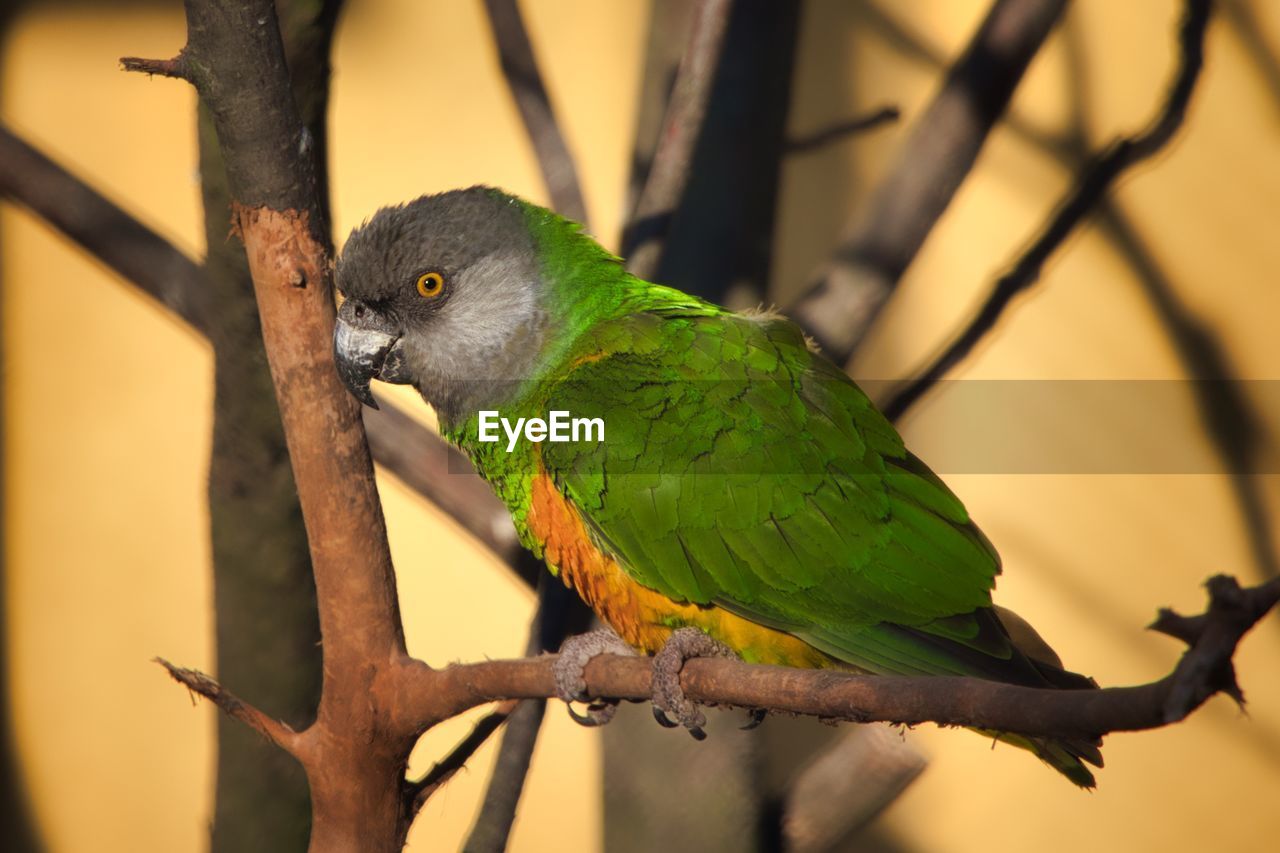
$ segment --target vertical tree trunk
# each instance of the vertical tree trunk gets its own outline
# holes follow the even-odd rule
[[[321,687],[320,633],[308,544],[265,352],[253,288],[242,242],[228,238],[232,207],[223,162],[210,116],[202,105],[199,117],[199,141],[209,280],[208,321],[215,362],[214,427],[208,494],[214,567],[218,674],[264,711],[300,729],[313,718]],[[215,853],[304,850],[310,833],[311,807],[305,773],[295,760],[240,723],[219,714],[216,794],[212,846]],[[325,202],[325,114],[328,100],[329,54],[338,3],[291,0],[277,3],[298,107],[312,137],[322,198]]]
[[[262,710],[300,729],[313,716],[321,685],[318,617],[306,537],[262,340],[253,290],[242,243],[227,239],[231,210],[222,163],[209,116],[200,108],[200,158],[208,251],[206,265],[211,287],[208,318],[215,363],[213,444],[208,490],[214,572],[218,677],[252,699]],[[304,772],[294,759],[236,720],[219,714],[213,851],[304,850],[309,836],[310,801]]]

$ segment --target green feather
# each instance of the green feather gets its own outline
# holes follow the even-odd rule
[[[507,416],[541,415],[553,409],[605,420],[607,437],[603,443],[543,443],[540,462],[583,517],[594,538],[633,580],[675,601],[718,606],[749,620],[792,634],[845,665],[873,673],[911,675],[967,675],[1038,686],[1086,687],[1088,680],[1023,655],[991,609],[991,591],[1001,567],[998,555],[945,483],[905,449],[895,429],[842,370],[810,349],[797,326],[775,315],[738,315],[671,289],[637,280],[572,224],[531,205],[527,210],[562,333],[544,356],[545,369],[526,380]],[[475,442],[475,421],[448,427],[510,506],[527,545],[539,549],[525,527],[529,484],[538,457],[528,447],[515,455]],[[1093,779],[1079,760],[1101,763],[1094,745],[1084,742],[1001,736],[1036,753],[1080,785]],[[749,660],[756,650],[738,649]]]

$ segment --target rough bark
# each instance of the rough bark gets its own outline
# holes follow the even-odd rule
[[[206,242],[204,320],[214,352],[214,417],[208,493],[215,596],[215,631],[219,678],[252,695],[262,711],[300,729],[312,719],[321,691],[320,635],[307,538],[263,344],[252,281],[242,243],[226,238],[232,215],[232,200],[212,118],[203,106],[199,109],[198,134]],[[219,716],[212,851],[280,851],[305,849],[310,829],[310,799],[304,771],[292,758],[228,716]],[[330,48],[339,2],[278,1],[296,101],[311,140],[319,204],[328,211],[324,180]]]

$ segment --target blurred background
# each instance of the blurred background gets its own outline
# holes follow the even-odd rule
[[[1266,0],[1221,0],[1206,40],[1207,62],[1184,127],[1166,152],[1124,177],[1102,213],[1065,242],[1033,293],[1018,300],[954,379],[1102,380],[1121,397],[1158,379],[1165,403],[1153,414],[1012,394],[988,420],[956,427],[966,382],[948,384],[900,421],[909,446],[944,474],[1005,558],[996,600],[1030,619],[1071,666],[1110,686],[1163,677],[1182,648],[1143,629],[1160,605],[1199,612],[1204,578],[1223,571],[1253,582],[1275,571],[1280,367],[1280,5]],[[218,673],[208,505],[215,357],[207,341],[21,207],[0,203],[4,436],[3,653],[14,765],[5,783],[50,851],[206,850],[214,809],[216,712],[167,680],[152,657]],[[1280,621],[1272,614],[1244,642],[1235,661],[1250,712],[1219,696],[1185,723],[1155,732],[1107,737],[1097,792],[1080,793],[1023,753],[965,733],[924,726],[902,735],[924,769],[864,827],[836,828],[808,848],[922,851],[1274,849],[1280,823]],[[1143,126],[1156,110],[1176,62],[1181,2],[1077,0],[1035,60],[972,172],[850,364],[876,396],[916,370],[961,325],[1071,187],[1084,154]],[[696,257],[661,278],[739,305],[792,301],[840,241],[989,6],[984,0],[805,0],[766,39],[758,61],[793,57],[782,90],[787,140],[893,105],[900,120],[782,153],[772,235],[755,266],[699,286]],[[480,0],[349,0],[335,35],[328,147],[336,242],[380,206],[456,186],[488,183],[546,203],[540,172],[501,72]],[[194,93],[185,83],[120,72],[120,56],[171,57],[185,40],[178,2],[12,3],[1,13],[0,114],[7,125],[194,258],[205,255]],[[718,724],[709,747],[650,724],[618,729],[705,772],[648,780],[598,731],[578,727],[550,704],[511,842],[513,851],[633,849],[765,849],[754,829],[794,787],[803,757],[834,734],[813,721],[769,721],[756,733]],[[688,13],[663,0],[523,0],[521,8],[580,177],[594,235],[617,250],[654,67],[681,50]],[[487,547],[385,471],[380,476],[410,651],[432,664],[521,654],[535,597]],[[1214,343],[1256,428],[1251,475],[1232,478],[1202,425],[1180,332],[1190,327]],[[429,802],[410,835],[411,849],[456,849],[467,834],[493,761],[495,740]],[[468,731],[475,714],[430,731],[414,756],[421,771]],[[964,456],[969,441],[1026,451],[1002,471]],[[1110,462],[1081,473],[1071,467],[1083,447],[1108,446]],[[1160,464],[1125,464],[1155,442],[1171,443]],[[432,424],[422,403],[400,395],[405,410]],[[1241,510],[1246,492],[1255,510],[1251,528]],[[724,802],[695,807],[711,788]]]

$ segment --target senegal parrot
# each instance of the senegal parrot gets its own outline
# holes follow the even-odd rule
[[[632,649],[657,654],[674,635],[700,631],[749,662],[892,675],[960,675],[1038,687],[1091,689],[1093,680],[1063,669],[1056,655],[1023,621],[991,604],[1000,557],[947,486],[903,445],[902,438],[847,375],[812,346],[795,324],[773,312],[736,313],[673,289],[636,278],[574,223],[497,189],[473,186],[382,209],[349,236],[335,270],[344,297],[335,331],[336,369],[354,395],[371,406],[370,380],[412,385],[435,408],[443,436],[463,450],[510,510],[521,540]],[[1095,779],[1083,762],[1102,766],[1097,741],[989,733],[1034,753],[1079,786],[1092,787]]]

